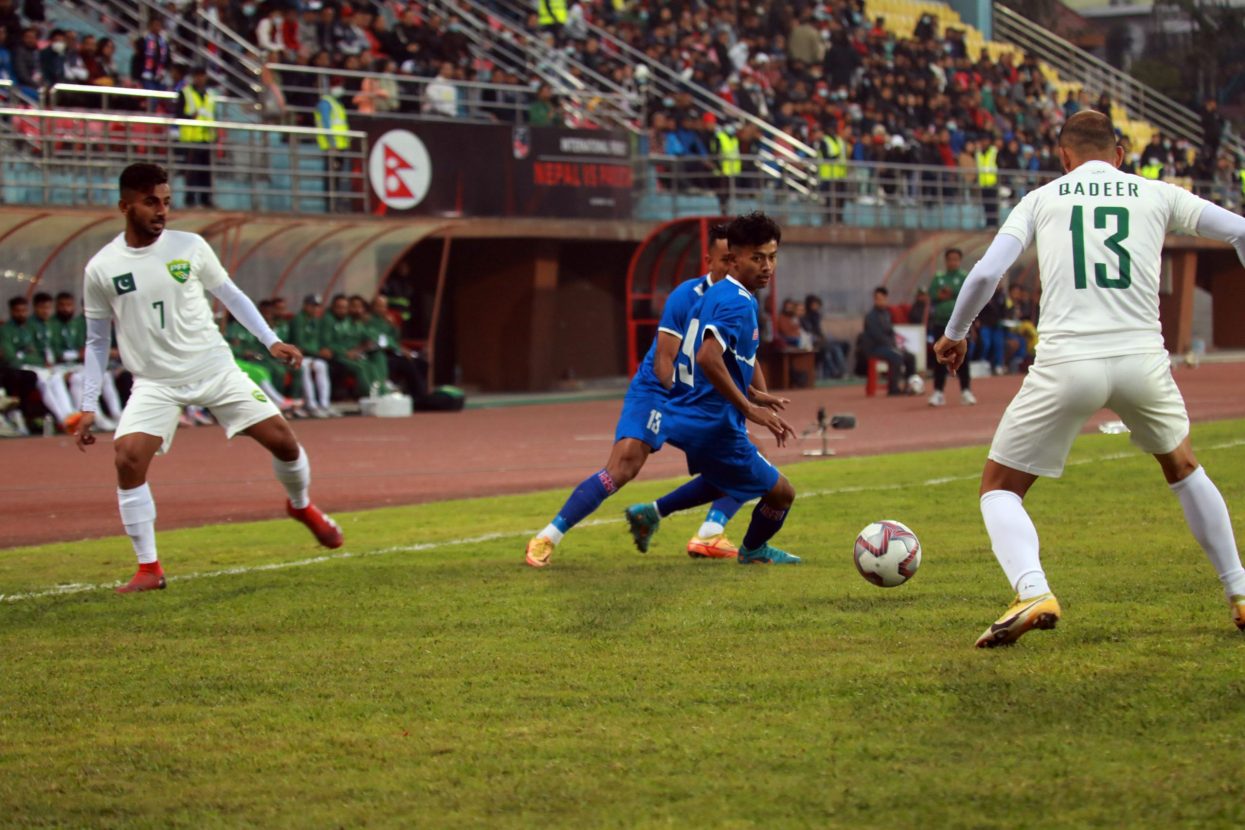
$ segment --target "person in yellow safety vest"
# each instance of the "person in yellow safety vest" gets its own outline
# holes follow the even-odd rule
[[[718,171],[717,188],[723,213],[728,212],[727,200],[736,195],[740,184],[738,179],[743,169],[740,139],[737,135],[737,129],[733,124],[721,127],[713,134],[709,148],[710,154],[718,159],[717,167]]]
[[[343,172],[345,168],[345,160],[340,153],[350,148],[349,127],[347,113],[341,101],[345,91],[341,80],[335,78],[329,91],[322,95],[315,110],[315,125],[317,129],[328,130],[330,133],[320,133],[316,138],[319,148],[325,152],[325,190],[327,195],[329,211],[349,210],[349,198],[342,195],[350,192],[350,184]]]
[[[977,171],[977,177],[982,199],[986,227],[990,228],[998,226],[999,200],[998,177],[998,159],[999,147],[995,141],[987,139],[981,142],[974,155]]]
[[[1138,171],[1142,177],[1153,180],[1158,180],[1162,178],[1167,164],[1171,161],[1170,152],[1163,143],[1161,133],[1156,131],[1151,137],[1151,141],[1144,149],[1141,155],[1142,163]]]
[[[537,0],[538,22],[542,29],[548,29],[552,28],[559,29],[567,21],[567,0]]]
[[[186,206],[191,207],[198,205],[210,208],[214,206],[212,196],[212,146],[217,138],[215,128],[204,126],[181,126],[178,131],[179,142],[183,145],[182,152],[186,165]],[[199,121],[212,122],[216,120],[215,97],[207,86],[207,72],[205,67],[197,66],[192,70],[190,82],[180,89],[179,118]]]
[[[847,137],[827,134],[820,123],[815,122],[810,133],[811,142],[816,149],[820,161],[817,167],[819,186],[828,209],[828,218],[831,224],[839,224],[842,219],[842,207],[848,192],[848,162],[850,147]]]

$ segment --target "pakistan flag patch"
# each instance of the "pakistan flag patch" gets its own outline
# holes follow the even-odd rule
[[[191,265],[189,261],[178,259],[166,263],[167,270],[174,280],[180,284],[184,284],[190,276]]]
[[[253,397],[259,402],[263,403],[267,403],[268,399],[263,392],[258,389],[253,389],[252,392]]]
[[[132,273],[128,273],[111,278],[112,279],[117,295],[121,295],[132,292],[136,290],[136,285],[134,277]]]

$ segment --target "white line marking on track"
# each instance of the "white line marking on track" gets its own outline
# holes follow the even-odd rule
[[[258,565],[242,566],[166,577],[169,582],[180,582],[290,569],[340,560],[420,552],[534,535],[538,530],[523,530],[488,533],[476,536],[442,541],[396,546],[360,552],[347,551],[296,560]],[[978,480],[979,474],[961,476],[941,477],[918,482],[836,488],[798,493],[796,499],[860,493],[892,491],[917,486],[929,486]],[[121,582],[102,584],[70,583],[43,590],[23,593],[0,595],[0,603],[14,603],[51,597],[115,589]],[[1138,452],[1111,454],[1068,462],[1067,466],[1078,466],[1142,457]],[[1244,438],[1201,448],[1207,451],[1228,449],[1245,446]],[[603,518],[582,522],[578,527],[592,527],[623,523],[623,519],[607,519]]]

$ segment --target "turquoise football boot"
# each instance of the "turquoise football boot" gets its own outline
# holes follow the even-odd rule
[[[660,519],[654,504],[650,503],[632,505],[626,509],[625,516],[636,546],[640,552],[646,553],[653,536],[659,527]]]

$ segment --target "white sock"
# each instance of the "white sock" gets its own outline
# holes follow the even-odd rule
[[[37,384],[43,404],[57,422],[63,424],[72,411],[71,405],[67,407],[59,392],[57,385],[58,378],[43,371],[37,373]],[[63,380],[60,385],[63,389]]]
[[[105,371],[102,376],[101,391],[102,396],[111,416],[115,419],[120,417],[123,408],[117,387],[111,372]]]
[[[696,535],[702,539],[708,539],[723,533],[725,528],[722,524],[716,522],[704,521]]]
[[[261,389],[272,401],[278,408],[283,408],[288,404],[288,400],[267,380],[261,380],[257,384]]]
[[[996,489],[981,496],[980,505],[983,518],[995,555],[1009,582],[1016,590],[1021,599],[1027,599],[1048,592],[1049,588],[1040,563],[1038,534],[1030,518],[1025,510],[1020,496],[1010,491]]]
[[[138,487],[126,490],[118,488],[117,492],[120,515],[127,534],[131,540],[139,564],[151,564],[158,560],[154,527],[156,510],[148,483],[144,483]]]
[[[74,407],[80,409],[83,383],[82,376],[83,372],[75,372],[70,376],[69,383],[69,389],[71,398],[71,402]]]
[[[1228,596],[1245,595],[1245,572],[1239,558],[1230,517],[1224,500],[1219,490],[1200,466],[1183,480],[1170,485],[1180,502],[1191,532],[1203,549],[1215,570]]]
[[[562,539],[565,534],[552,523],[536,535],[548,539],[556,546]]]
[[[287,462],[274,457],[272,464],[276,478],[284,487],[294,508],[299,509],[307,507],[310,503],[308,491],[310,482],[310,468],[308,459],[304,449],[300,445],[298,458],[293,461]]]
[[[75,411],[75,406],[68,389],[64,374],[54,370],[48,382],[49,389],[57,396],[59,406],[64,413],[66,418]],[[63,422],[65,419],[64,417],[59,419]]]
[[[315,375],[315,387],[319,394],[319,405],[321,409],[328,410],[331,403],[331,392],[329,368],[327,362],[320,360],[313,360],[312,365],[313,371]]]

